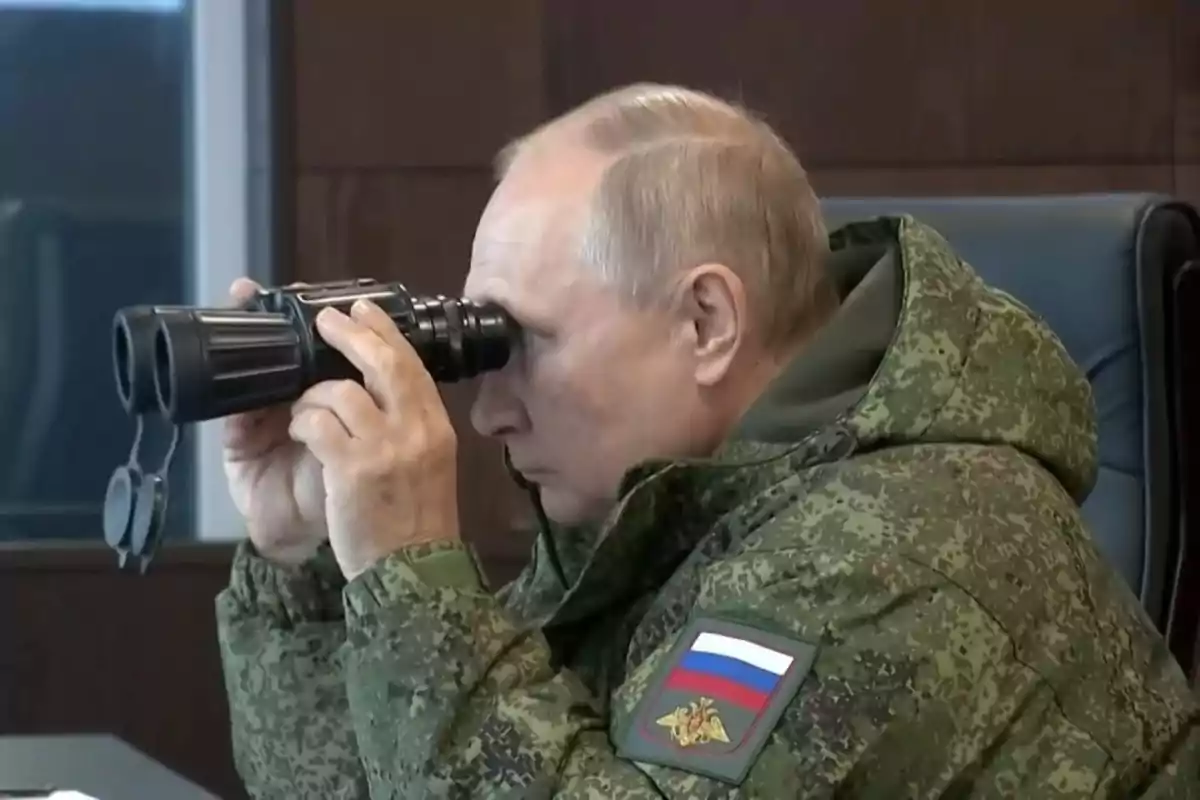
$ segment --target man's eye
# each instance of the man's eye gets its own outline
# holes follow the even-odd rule
[[[526,353],[535,354],[545,351],[553,343],[554,339],[553,335],[543,330],[532,328],[523,328],[520,338],[520,346]]]

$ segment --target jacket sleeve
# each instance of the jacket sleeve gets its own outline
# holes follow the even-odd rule
[[[257,800],[319,797],[334,800],[366,800],[369,795],[348,712],[341,649],[346,638],[341,591],[346,584],[327,546],[299,569],[279,567],[255,555],[248,542],[243,542],[235,555],[230,584],[217,598],[218,633],[231,720],[235,765],[251,797]]]
[[[642,798],[660,796],[649,779],[632,764],[617,759],[608,738],[606,725],[583,684],[569,671],[556,671],[551,665],[549,647],[538,629],[520,627],[494,597],[483,589],[472,556],[458,543],[411,547],[392,555],[352,581],[345,590],[347,638],[347,688],[352,717],[373,800],[397,798],[566,797]]]

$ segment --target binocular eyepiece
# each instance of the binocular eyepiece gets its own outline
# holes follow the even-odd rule
[[[104,527],[106,541],[119,555],[121,569],[134,557],[144,573],[161,536],[167,504],[167,473],[178,441],[180,425],[223,417],[296,400],[311,386],[330,379],[362,380],[361,374],[343,355],[324,342],[315,329],[316,314],[329,305],[345,312],[360,298],[372,301],[388,314],[436,381],[451,384],[506,365],[517,326],[501,307],[460,298],[413,295],[402,284],[362,279],[262,290],[240,307],[136,306],[118,310],[112,326],[113,362],[118,396],[127,413],[137,418],[137,430],[129,462],[113,471],[105,498]],[[160,470],[147,471],[138,463],[144,416],[160,416],[173,425],[172,441]]]
[[[118,310],[113,325],[113,361],[119,399],[129,414],[158,413],[174,424],[208,420],[295,400],[310,386],[329,379],[361,379],[359,372],[338,352],[323,342],[315,328],[315,316],[328,305],[346,312],[358,299],[370,299],[391,317],[437,382],[451,383],[502,367],[507,361],[515,325],[499,305],[478,305],[467,299],[412,295],[402,284],[360,280],[263,290],[241,308],[202,308],[178,306],[137,306]]]

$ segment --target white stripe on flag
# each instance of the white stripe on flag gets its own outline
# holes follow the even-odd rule
[[[690,649],[694,651],[727,656],[781,676],[787,671],[793,661],[792,657],[751,642],[711,632],[702,632],[697,638]]]

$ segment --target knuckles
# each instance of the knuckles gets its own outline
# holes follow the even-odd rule
[[[336,381],[330,388],[331,400],[340,406],[348,408],[352,408],[361,398],[365,392],[364,388],[352,380],[347,379]]]
[[[457,438],[452,426],[447,424],[438,424],[394,427],[385,438],[366,444],[348,466],[353,478],[368,480],[393,479],[401,475],[409,474],[418,479],[423,475],[432,475],[438,473],[442,467],[453,464],[457,449]]]
[[[340,424],[329,410],[322,408],[313,408],[303,411],[307,418],[307,423],[316,437],[326,439],[337,433]]]
[[[395,385],[404,380],[404,361],[402,355],[397,349],[385,345],[375,348],[367,360],[371,370],[383,384],[390,386]]]

